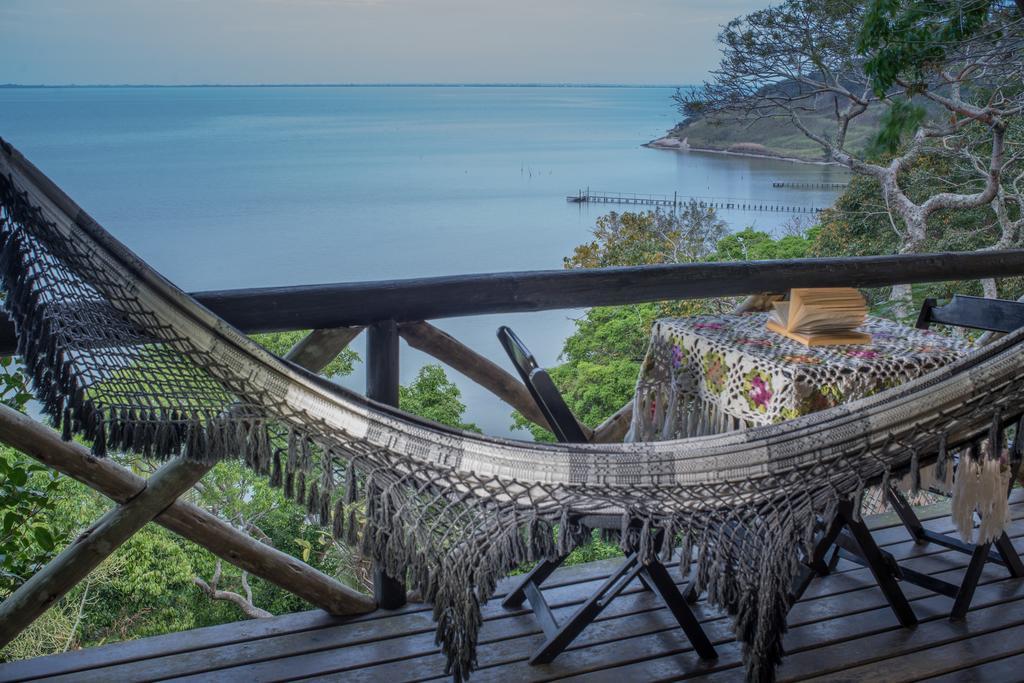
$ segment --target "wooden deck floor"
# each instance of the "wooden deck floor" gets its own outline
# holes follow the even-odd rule
[[[214,680],[251,682],[284,680],[399,681],[444,680],[443,659],[434,646],[430,611],[421,604],[343,621],[315,611],[220,626],[111,645],[0,666],[0,681],[43,679],[50,681]],[[1008,579],[1002,567],[987,565],[967,620],[959,623],[946,619],[952,600],[904,583],[904,589],[922,623],[912,629],[899,628],[867,570],[843,561],[835,574],[815,581],[791,613],[785,642],[789,654],[779,672],[782,681],[1014,681],[1024,681],[1024,580]],[[485,606],[478,670],[471,681],[651,681],[660,680],[742,681],[739,647],[732,638],[729,619],[701,601],[695,609],[720,654],[717,662],[701,663],[655,596],[635,586],[614,601],[568,650],[550,665],[530,667],[525,660],[541,640],[540,630],[527,611],[505,611],[493,600]],[[875,523],[878,543],[916,570],[959,581],[968,557],[933,545],[914,545],[904,530],[883,517]],[[546,594],[559,615],[569,614],[616,565],[614,560],[562,569],[547,582]],[[1019,550],[1024,549],[1024,494],[1015,493],[1010,532]],[[931,529],[951,531],[947,515],[926,522]]]

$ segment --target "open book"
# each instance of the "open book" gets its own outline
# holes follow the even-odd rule
[[[867,314],[866,302],[861,294],[854,288],[797,288],[790,291],[789,301],[774,302],[767,325],[768,329],[784,335],[809,346],[837,344],[858,344],[871,343],[870,335],[854,330],[865,322]]]

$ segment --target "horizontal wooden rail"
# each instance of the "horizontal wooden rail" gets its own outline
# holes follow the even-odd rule
[[[204,292],[195,295],[203,304],[245,331],[271,331],[363,325],[386,319],[405,322],[474,315],[576,308],[785,291],[793,287],[853,286],[860,287],[1024,275],[1024,249],[1012,251],[686,264],[465,275],[387,281]]]
[[[478,274],[397,280],[199,292],[193,295],[199,302],[246,333],[362,326],[385,320],[407,322],[474,315],[577,308],[786,291],[794,287],[854,286],[866,287],[1024,275],[1024,250],[980,252],[660,265],[629,267]],[[14,328],[9,322],[0,323],[0,355],[10,355],[15,347]]]

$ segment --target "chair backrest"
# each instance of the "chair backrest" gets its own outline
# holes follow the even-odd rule
[[[950,302],[943,306],[937,306],[934,298],[925,299],[915,327],[926,330],[933,323],[972,328],[989,331],[1007,333],[1024,326],[1024,302],[970,296],[954,295]]]
[[[588,440],[577,420],[546,371],[540,367],[529,350],[510,328],[501,325],[497,332],[498,339],[506,351],[531,395],[551,427],[556,438],[561,442],[574,443],[582,443]]]

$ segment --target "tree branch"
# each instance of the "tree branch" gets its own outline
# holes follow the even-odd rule
[[[270,612],[256,606],[253,602],[252,592],[247,577],[247,572],[243,571],[241,580],[243,588],[246,593],[245,597],[232,591],[220,590],[218,586],[222,573],[222,562],[218,559],[215,567],[215,571],[209,583],[198,576],[193,577],[193,582],[209,597],[214,600],[221,600],[233,603],[249,618],[265,618],[273,616]]]

